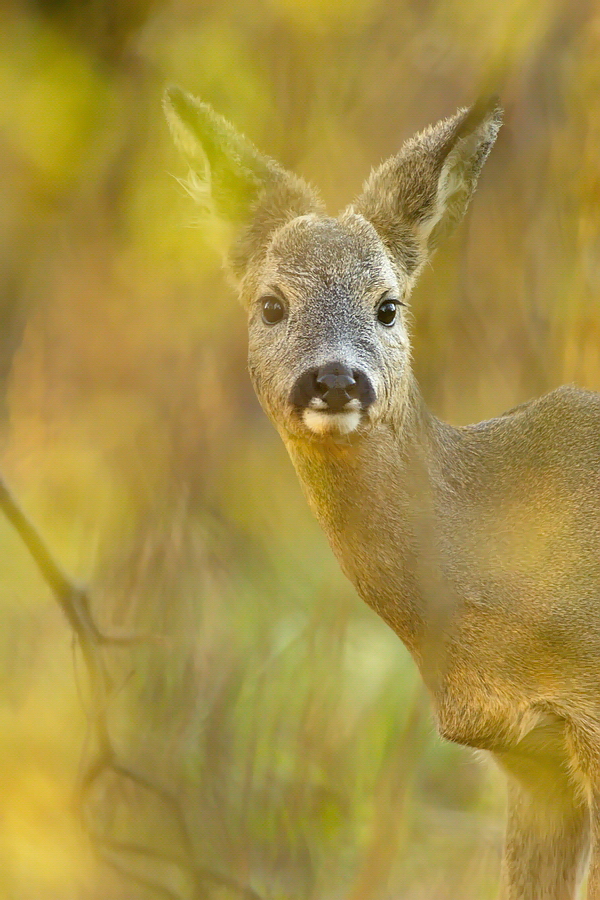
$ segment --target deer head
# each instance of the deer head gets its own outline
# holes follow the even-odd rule
[[[165,95],[165,111],[173,133],[190,166],[186,188],[199,203],[233,222],[237,232],[227,260],[248,315],[250,372],[259,400],[283,436],[316,441],[355,440],[377,424],[398,424],[405,406],[410,367],[410,348],[404,312],[416,278],[438,243],[463,216],[501,123],[501,111],[495,100],[464,109],[415,136],[370,175],[359,198],[336,218],[328,217],[314,189],[259,151],[208,105],[173,87]]]

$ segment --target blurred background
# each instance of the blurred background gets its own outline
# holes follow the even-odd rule
[[[186,170],[172,145],[159,103],[165,82],[175,82],[209,101],[269,153],[318,184],[333,213],[350,201],[369,171],[412,133],[487,92],[499,92],[507,117],[465,222],[427,269],[413,299],[414,361],[422,389],[434,413],[457,424],[485,418],[566,381],[600,388],[600,6],[591,0],[262,0],[109,0],[4,0],[0,9],[0,468],[66,570],[89,585],[95,619],[104,630],[144,631],[157,637],[151,644],[106,650],[115,690],[109,709],[111,733],[122,760],[174,791],[190,824],[197,863],[253,889],[263,898],[371,900],[485,900],[496,895],[503,817],[502,781],[481,758],[437,739],[415,669],[398,639],[358,600],[340,572],[306,505],[282,445],[257,405],[245,369],[245,322],[222,273],[223,229],[216,223],[201,224],[177,180]],[[85,677],[65,619],[20,542],[0,515],[0,897],[15,900],[116,900],[192,896],[181,879],[163,872],[164,893],[152,892],[101,864],[81,828],[73,798],[87,732]],[[173,824],[160,804],[109,778],[95,799],[106,828],[157,847],[177,845]],[[230,897],[224,886],[205,896]]]

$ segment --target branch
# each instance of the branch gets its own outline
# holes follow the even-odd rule
[[[89,761],[80,778],[78,804],[81,821],[98,856],[120,873],[170,900],[181,900],[181,895],[155,878],[132,869],[117,854],[139,857],[175,867],[188,877],[196,898],[205,897],[207,884],[229,889],[245,900],[263,900],[252,889],[197,865],[192,838],[180,802],[168,789],[119,762],[109,732],[107,712],[112,693],[112,684],[101,649],[106,644],[130,645],[145,640],[157,641],[154,636],[104,636],[92,620],[89,594],[86,588],[70,580],[55,560],[38,530],[28,518],[0,475],[0,507],[23,541],[43,578],[52,591],[80,645],[89,680],[92,709],[90,713],[90,729],[97,741],[97,753]],[[100,834],[88,815],[90,793],[100,777],[110,772],[155,795],[170,812],[178,828],[182,849],[181,855],[176,857],[130,842],[120,841],[108,835]]]

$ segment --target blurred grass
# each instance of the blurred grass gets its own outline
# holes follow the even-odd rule
[[[472,755],[435,738],[417,676],[400,643],[352,594],[312,520],[283,449],[256,404],[245,373],[245,324],[219,269],[226,229],[215,223],[196,227],[194,210],[173,177],[183,174],[162,118],[159,101],[165,82],[176,81],[211,102],[265,149],[316,182],[334,212],[349,201],[369,169],[413,132],[489,90],[501,94],[507,119],[466,222],[426,272],[414,299],[414,357],[418,376],[434,412],[457,423],[487,417],[567,380],[599,387],[600,267],[598,66],[600,15],[593,2],[513,1],[484,8],[472,0],[352,0],[244,0],[230,7],[215,2],[11,0],[0,13],[0,160],[4,177],[0,219],[0,405],[2,469],[67,569],[92,584],[96,618],[104,626],[151,631],[161,638],[153,645],[109,652],[118,691],[110,722],[124,759],[176,789],[191,823],[199,861],[271,897],[478,900],[495,896],[503,801],[497,777]],[[0,521],[0,896],[17,900],[118,899],[148,895],[97,863],[78,827],[71,800],[86,726],[66,624],[9,527]],[[164,811],[108,782],[97,804],[118,829],[165,846],[177,841]]]

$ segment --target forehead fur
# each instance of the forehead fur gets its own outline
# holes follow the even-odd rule
[[[348,212],[339,219],[315,215],[308,215],[296,218],[276,233],[268,250],[266,264],[270,277],[295,287],[301,285],[303,290],[320,288],[335,289],[338,285],[362,287],[380,284],[383,288],[393,285],[397,279],[393,264],[373,226],[360,215]]]

